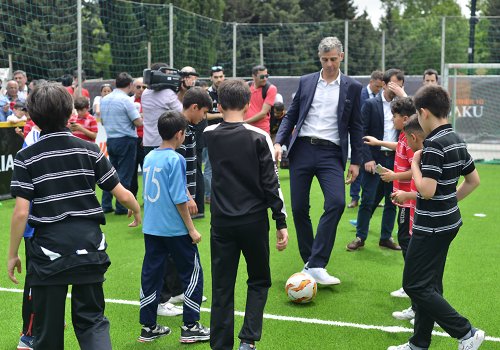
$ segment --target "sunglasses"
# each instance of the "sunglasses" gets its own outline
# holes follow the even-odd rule
[[[223,71],[223,67],[221,66],[212,66],[211,69],[211,71],[216,72]]]
[[[144,85],[139,85],[135,87],[137,88],[135,89],[145,89],[148,87]]]
[[[269,77],[269,74],[262,74],[260,75],[259,76],[259,77],[261,80],[266,79]]]

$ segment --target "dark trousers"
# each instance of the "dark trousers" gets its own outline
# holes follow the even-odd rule
[[[196,190],[195,201],[197,205],[199,215],[200,214],[204,214],[205,208],[205,204],[204,200],[205,194],[205,186],[203,174],[202,170],[203,156],[202,158],[203,149],[197,149],[197,160],[196,165],[197,169],[196,178]]]
[[[137,198],[138,190],[139,186],[138,179],[138,168],[140,164],[141,169],[142,171],[144,159],[146,154],[143,146],[142,145],[142,138],[138,137],[137,139],[136,150],[136,163],[134,168],[134,172],[132,177],[130,190],[134,196],[135,197]]]
[[[443,297],[443,288],[442,283],[446,259],[449,247],[458,232],[450,234],[433,234],[429,235],[413,234],[406,255],[403,277],[403,288],[410,297],[416,308],[414,335],[410,338],[410,342],[419,347],[426,348],[430,346],[434,322],[438,323],[449,335],[455,338],[460,338],[466,335],[471,329],[469,321],[458,313]]]
[[[247,294],[245,314],[243,326],[239,334],[240,339],[250,341],[257,341],[261,339],[264,308],[267,300],[268,290],[271,285],[271,279],[269,261],[269,222],[267,220],[239,226],[223,227],[212,226],[211,231],[212,298],[211,319],[210,327],[211,331],[210,344],[212,349],[225,350],[232,350],[234,343],[234,291],[240,255],[241,252],[246,260],[248,277],[247,282]]]
[[[159,295],[162,287],[166,257],[171,255],[178,270],[179,276],[182,282],[184,294],[183,315],[183,323],[190,324],[200,320],[200,308],[203,290],[203,273],[200,262],[197,246],[193,244],[189,235],[178,236],[174,237],[165,237],[146,234],[144,235],[145,249],[145,254],[142,267],[141,282],[140,305],[140,324],[148,326],[152,326],[156,324],[157,316],[157,308],[159,300]]]
[[[396,213],[396,209],[390,196],[393,190],[393,186],[392,182],[385,182],[380,179],[380,175],[367,172],[364,170],[364,166],[360,166],[360,170],[362,174],[362,185],[361,202],[358,211],[356,232],[356,236],[365,241],[368,235],[370,221],[373,214],[381,200],[385,197],[385,201],[382,219],[380,240],[385,240],[391,238],[395,222]],[[394,152],[387,152],[387,156],[383,155],[380,164],[386,168],[390,169],[394,169]]]
[[[34,316],[32,300],[31,289],[31,274],[26,274],[23,294],[22,305],[22,316],[23,322],[22,333],[28,336],[32,336]],[[30,260],[28,253],[29,249],[28,248],[27,238],[25,238],[25,250],[26,258],[25,267],[25,271],[28,271]]]
[[[166,259],[165,262],[163,281],[163,285],[161,290],[160,299],[160,303],[164,303],[168,301],[171,297],[179,295],[183,293],[183,287],[174,261],[171,255],[169,254]]]
[[[120,138],[111,138],[107,140],[107,148],[110,162],[116,170],[122,184],[126,189],[130,189],[136,161],[137,142],[137,138],[131,137],[122,137]],[[112,196],[111,192],[103,191],[101,204],[104,211],[110,211],[112,208]],[[117,201],[116,204],[116,213],[122,214],[127,213],[127,209]]]
[[[292,212],[297,234],[299,249],[302,259],[311,268],[319,267],[323,268],[328,264],[335,240],[338,224],[345,208],[345,195],[344,172],[340,147],[313,145],[302,139],[298,138],[290,155],[290,179]],[[315,175],[318,180],[324,196],[324,211],[319,221],[315,238],[309,213],[310,207],[310,191],[312,182]]]
[[[112,349],[109,332],[109,322],[104,315],[105,304],[102,283],[73,285],[71,303],[72,322],[81,350],[107,350]],[[64,323],[66,296],[68,291],[68,285],[53,285],[49,286],[32,286],[33,306],[35,315],[34,322],[35,350],[64,350]]]
[[[350,194],[351,200],[354,200],[359,201],[360,197],[361,184],[361,180],[362,178],[361,171],[359,175],[356,179],[350,186]]]
[[[398,226],[398,242],[401,248],[403,257],[405,259],[409,244],[411,237],[409,233],[410,215],[410,208],[402,207],[398,207],[398,214],[397,218]]]

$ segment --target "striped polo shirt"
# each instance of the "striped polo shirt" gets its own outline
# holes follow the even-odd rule
[[[96,184],[104,190],[110,191],[117,185],[119,181],[115,170],[96,144],[87,142],[74,136],[68,131],[42,134],[38,142],[18,152],[14,161],[14,171],[11,183],[11,194],[32,201],[32,209],[29,216],[29,224],[35,227],[59,222],[69,217],[75,217],[91,219],[98,224],[105,224],[105,218],[99,202],[95,195],[95,188]]]
[[[185,135],[185,139],[183,143],[176,151],[184,157],[186,161],[186,171],[187,187],[193,199],[195,198],[196,190],[197,161],[196,149],[195,128],[193,125],[189,124],[186,130]]]
[[[462,223],[460,211],[457,204],[456,189],[459,178],[471,173],[475,168],[473,160],[467,150],[465,142],[453,131],[450,123],[439,127],[432,131],[424,141],[421,164],[422,177],[431,178],[437,181],[436,191],[433,197],[427,200],[417,193],[417,198],[413,230],[413,234],[429,235],[434,234],[445,234],[457,232]]]

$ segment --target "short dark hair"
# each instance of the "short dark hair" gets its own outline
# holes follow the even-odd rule
[[[14,104],[13,109],[17,109],[25,111],[27,111],[26,105],[25,103],[21,101],[18,101]]]
[[[261,71],[267,70],[267,68],[263,65],[257,65],[252,68],[252,75],[257,75],[258,72]]]
[[[383,72],[379,70],[376,70],[372,72],[370,78],[372,80],[383,80],[384,74]]]
[[[86,108],[88,109],[90,106],[89,101],[86,97],[80,96],[82,97],[76,97],[74,100],[74,108],[77,110],[82,110]]]
[[[450,97],[448,93],[445,89],[440,86],[436,85],[426,85],[419,88],[419,89],[414,96],[414,100],[415,106],[417,110],[424,109],[428,109],[434,116],[438,118],[443,119],[447,118],[450,111],[451,102]]]
[[[183,107],[186,111],[191,105],[196,104],[200,109],[205,107],[211,110],[212,106],[212,100],[206,90],[200,87],[191,87],[185,94],[183,98]]]
[[[214,73],[219,72],[223,72],[224,74],[224,70],[223,66],[217,65],[213,66],[212,66],[210,70],[210,76],[212,77]]]
[[[168,140],[172,139],[177,132],[181,130],[186,130],[188,123],[186,119],[180,112],[174,110],[170,110],[165,112],[159,117],[157,125],[159,133],[163,141],[164,140]]]
[[[406,97],[402,98],[398,98],[392,101],[391,104],[391,110],[392,114],[398,114],[402,116],[410,116],[414,114],[415,114],[416,110],[413,101],[412,97]]]
[[[198,86],[202,88],[208,87],[208,85],[207,81],[203,80],[197,80],[196,82],[196,86]]]
[[[73,79],[72,75],[68,74],[65,74],[56,81],[61,81],[62,86],[67,87],[68,87],[72,86],[73,80]]]
[[[251,95],[250,89],[248,84],[244,80],[238,79],[229,79],[223,81],[219,86],[217,91],[218,91],[219,102],[223,109],[228,110],[243,110],[245,106],[249,103]]]
[[[436,77],[436,81],[438,81],[438,72],[434,69],[427,69],[424,71],[423,78],[425,81],[425,76],[428,75],[435,75]]]
[[[33,87],[35,87],[42,84],[47,82],[47,80],[43,79],[39,79],[37,80],[32,80],[31,83]]]
[[[383,74],[383,80],[386,85],[390,82],[392,76],[396,76],[398,81],[403,81],[404,83],[404,74],[401,70],[393,68],[392,68],[388,70]]]
[[[418,118],[416,114],[412,114],[409,119],[404,123],[403,130],[406,134],[416,133],[421,135],[425,134],[418,120]]]
[[[122,72],[117,75],[115,84],[117,88],[125,88],[129,86],[133,81],[133,79],[131,75],[128,73],[126,72]]]
[[[281,102],[275,102],[274,105],[274,109],[275,111],[279,111],[280,112],[284,110],[285,108],[284,104]]]
[[[151,70],[159,70],[161,68],[165,67],[169,67],[169,65],[165,63],[161,62],[156,62],[151,65]]]
[[[27,106],[29,114],[34,123],[43,130],[49,132],[61,131],[64,130],[71,115],[73,110],[73,98],[67,90],[62,86],[56,83],[50,82],[46,82],[35,87],[32,92],[28,95]]]
[[[81,71],[82,81],[85,81],[86,79],[86,74],[84,70]],[[78,78],[78,71],[77,69],[73,71],[73,78]]]

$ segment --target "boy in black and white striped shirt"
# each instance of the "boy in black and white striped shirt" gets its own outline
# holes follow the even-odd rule
[[[141,221],[139,205],[132,194],[121,185],[115,170],[96,144],[90,143],[73,136],[66,126],[73,109],[73,98],[63,87],[54,83],[47,83],[36,87],[28,98],[28,109],[31,117],[42,131],[38,142],[18,152],[15,158],[11,192],[16,199],[12,220],[8,267],[9,277],[14,283],[18,283],[14,273],[15,268],[20,272],[21,264],[18,254],[19,245],[27,222],[34,228],[34,235],[27,243],[30,264],[27,273],[31,278],[34,318],[35,349],[64,350],[64,312],[68,285],[72,284],[72,316],[73,324],[81,349],[111,349],[109,334],[109,323],[104,314],[104,298],[102,286],[104,275],[110,263],[106,250],[107,244],[100,227],[105,221],[103,211],[95,194],[96,184],[104,190],[110,191],[134,216],[134,222],[128,226],[137,226]]]
[[[415,350],[426,349],[430,346],[433,327],[435,321],[451,336],[459,340],[459,350],[477,350],[486,336],[483,331],[473,328],[467,319],[460,315],[442,296],[442,282],[445,264],[449,246],[457,234],[462,223],[460,212],[457,202],[472,192],[480,183],[479,176],[465,143],[453,130],[447,119],[450,109],[450,99],[448,94],[441,86],[431,85],[420,88],[414,97],[419,122],[427,136],[424,142],[424,149],[415,153],[412,164],[412,175],[418,191],[412,238],[406,256],[403,277],[403,287],[416,306],[414,333],[407,344],[396,347],[389,347],[389,350]],[[465,180],[457,187],[460,176],[464,176]]]

